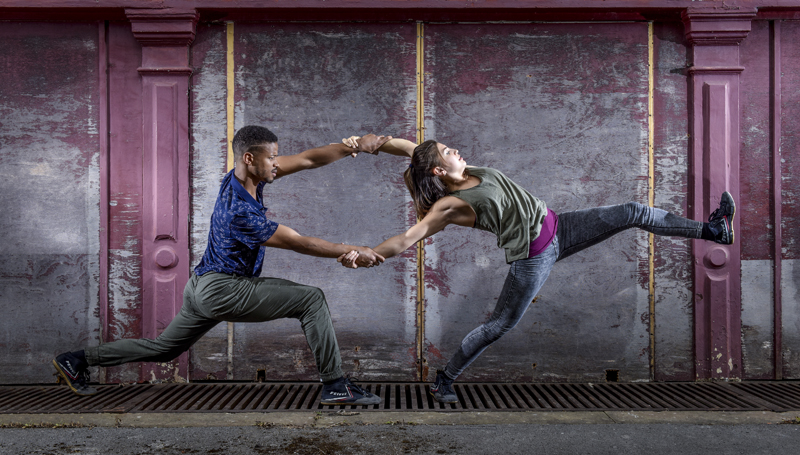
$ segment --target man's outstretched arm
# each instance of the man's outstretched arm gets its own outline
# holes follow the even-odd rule
[[[302,236],[291,228],[280,224],[274,234],[263,245],[265,246],[291,250],[299,253],[317,257],[322,257],[335,258],[355,250],[358,254],[357,265],[363,267],[369,267],[373,265],[378,265],[384,261],[384,257],[375,253],[372,249],[367,247],[333,243],[322,239],[306,236]]]
[[[331,144],[307,150],[298,154],[292,155],[279,156],[276,158],[278,163],[277,178],[303,170],[317,168],[329,164],[347,156],[360,152],[373,153],[377,153],[378,148],[385,144],[392,136],[377,136],[373,134],[368,134],[358,139],[356,148],[343,144]]]

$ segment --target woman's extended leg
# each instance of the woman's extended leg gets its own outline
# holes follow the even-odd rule
[[[661,209],[651,207],[635,202],[630,202],[624,204],[600,207],[563,213],[559,215],[557,234],[560,244],[559,260],[601,242],[622,231],[633,227],[637,227],[658,235],[671,236],[699,239],[703,232],[703,223],[680,217]]]
[[[449,388],[449,384],[469,366],[487,347],[514,327],[520,320],[549,275],[558,255],[558,242],[555,238],[553,242],[545,251],[535,257],[516,261],[512,263],[494,312],[488,321],[471,331],[462,341],[458,349],[447,365],[444,371],[437,374],[437,381],[431,389],[437,400],[444,402],[455,402],[455,396]],[[438,386],[441,380],[446,381],[445,388],[447,393]]]

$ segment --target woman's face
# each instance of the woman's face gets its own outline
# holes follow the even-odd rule
[[[437,145],[440,155],[442,163],[440,167],[448,174],[452,174],[453,177],[460,177],[466,167],[466,163],[460,155],[459,151],[456,149],[448,147],[442,143],[438,143]]]

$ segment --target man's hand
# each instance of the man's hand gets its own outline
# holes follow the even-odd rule
[[[388,141],[392,139],[392,136],[377,136],[373,134],[368,134],[355,140],[357,143],[356,152],[364,152],[376,155],[378,154],[378,149]]]
[[[341,263],[344,267],[351,268],[365,267],[367,268],[379,265],[386,259],[375,252],[371,248],[365,247],[358,247],[357,249],[349,252],[338,257],[337,261]]]

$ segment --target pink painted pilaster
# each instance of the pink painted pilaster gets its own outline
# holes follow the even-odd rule
[[[142,79],[143,136],[143,258],[142,337],[154,338],[160,334],[181,308],[183,289],[189,277],[189,170],[188,166],[189,148],[189,78],[192,72],[189,66],[189,47],[194,39],[198,14],[195,10],[148,9],[144,10],[126,10],[126,14],[131,23],[134,36],[142,46],[142,65],[138,70]],[[188,355],[184,353],[174,362],[165,365],[143,364],[142,379],[188,378]]]
[[[717,206],[722,192],[729,191],[737,201],[739,197],[739,79],[742,69],[739,59],[739,43],[747,36],[756,13],[754,9],[701,7],[690,8],[682,13],[687,38],[692,47],[692,65],[689,69],[690,89],[691,204],[692,219],[705,220]],[[694,242],[695,336],[695,375],[697,379],[740,378],[742,369],[741,320],[740,240],[737,236],[735,245],[725,246],[699,240]],[[739,216],[734,221],[734,231],[739,233]]]

